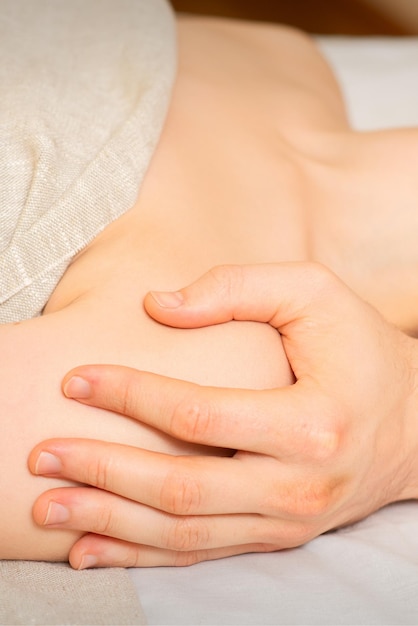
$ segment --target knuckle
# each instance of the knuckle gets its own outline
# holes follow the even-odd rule
[[[298,507],[300,510],[300,516],[304,518],[315,519],[321,517],[327,513],[332,503],[332,490],[327,483],[322,483],[313,486],[309,489],[304,491],[298,503]]]
[[[335,283],[337,279],[335,274],[327,267],[321,263],[316,261],[310,261],[305,263],[305,267],[308,278],[313,289],[326,288]]]
[[[85,482],[90,485],[97,487],[106,491],[112,491],[112,467],[111,469],[112,461],[109,457],[100,457],[93,460],[87,465],[86,469]]]
[[[140,549],[136,546],[130,546],[126,548],[122,545],[119,549],[117,556],[112,558],[115,560],[106,565],[110,567],[115,566],[124,568],[139,567],[141,566],[141,554]]]
[[[198,391],[194,390],[189,392],[185,397],[183,397],[175,407],[172,414],[171,421],[170,430],[173,435],[177,437],[188,441],[202,443],[200,442],[209,443],[208,438],[213,430],[213,426],[215,421],[215,413],[211,404],[202,396],[198,395]]]
[[[244,270],[242,266],[238,265],[219,265],[212,268],[208,273],[214,284],[215,284],[218,297],[228,301],[234,298],[233,297],[234,293],[239,293],[244,279]]]
[[[101,535],[110,536],[114,535],[115,529],[115,522],[113,512],[111,508],[107,506],[100,508],[95,514],[95,525],[94,532]]]
[[[303,545],[315,537],[318,533],[314,524],[304,521],[289,521],[282,523],[277,523],[277,519],[271,518],[266,526],[263,533],[259,538],[258,551],[269,551],[285,549]]]
[[[161,509],[174,515],[184,515],[191,514],[197,511],[201,502],[201,493],[200,486],[197,480],[190,475],[173,470],[165,479],[161,488],[160,497]]]
[[[311,524],[307,523],[302,523],[294,523],[288,526],[286,530],[285,539],[286,543],[286,547],[290,548],[300,546],[306,544],[319,534],[321,534],[317,531],[316,527]]]
[[[286,512],[291,518],[315,521],[327,515],[333,508],[336,500],[336,496],[339,481],[329,480],[323,480],[308,485],[298,490],[294,490],[292,495],[287,500]]]
[[[173,565],[176,567],[187,567],[198,563],[204,561],[209,560],[209,555],[208,551],[202,550],[193,550],[195,551],[183,552],[176,552],[174,555]]]
[[[322,307],[325,300],[329,301],[331,296],[335,297],[336,290],[340,292],[342,284],[339,278],[327,267],[318,262],[311,261],[304,264],[304,283],[309,291],[310,297],[313,302],[320,303]]]
[[[166,532],[163,538],[163,543],[166,548],[170,550],[184,552],[193,552],[201,548],[206,546],[209,540],[209,533],[205,524],[197,518],[191,517],[181,517],[179,518],[172,518],[169,520]]]
[[[139,398],[137,381],[132,374],[124,376],[123,384],[118,389],[116,395],[113,391],[110,405],[114,405],[115,401],[118,403],[117,410],[120,414],[128,416],[135,416],[137,412],[137,408],[139,405]]]
[[[214,286],[213,290],[216,295],[216,299],[224,305],[226,304],[230,307],[234,304],[241,293],[242,293],[245,281],[246,280],[244,267],[240,265],[218,265],[211,269],[208,273],[212,283]]]
[[[266,553],[279,551],[286,548],[282,540],[279,543],[277,540],[277,535],[271,543],[263,542],[252,545],[253,551],[261,553]]]
[[[344,418],[341,412],[341,408],[336,402],[329,398],[322,400],[317,396],[316,403],[315,415],[308,416],[304,421],[301,421],[299,429],[302,443],[303,453],[306,458],[312,461],[321,463],[326,462],[330,463],[341,453],[344,437]]]
[[[314,430],[311,430],[309,436],[308,455],[313,461],[322,462],[329,462],[337,456],[341,448],[341,444],[342,434],[339,428],[334,424],[327,426],[323,426]]]

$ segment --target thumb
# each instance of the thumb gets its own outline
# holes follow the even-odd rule
[[[293,262],[289,263],[250,265],[234,265],[218,266],[212,269],[190,285],[176,292],[149,292],[145,298],[144,305],[149,315],[158,321],[167,325],[185,328],[199,327],[227,322],[233,320],[242,320],[265,322],[282,331],[285,325],[307,316],[316,318],[317,323],[322,315],[328,317],[344,310],[344,293],[351,294],[350,290],[329,270],[317,263]],[[338,284],[342,291],[339,298],[335,298],[335,288]]]

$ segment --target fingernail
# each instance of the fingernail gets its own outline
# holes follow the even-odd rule
[[[184,298],[181,292],[157,292],[153,291],[150,292],[152,296],[159,306],[166,308],[177,308],[184,303]]]
[[[89,398],[91,395],[91,386],[89,382],[81,377],[77,376],[72,376],[66,383],[63,390],[65,395],[70,398],[83,399]]]
[[[42,451],[39,455],[35,465],[35,474],[41,475],[52,474],[59,474],[62,469],[62,464],[60,459],[54,455],[46,451]]]
[[[48,507],[47,513],[44,521],[44,525],[53,525],[67,522],[69,520],[70,516],[69,510],[64,506],[56,502],[51,501]]]
[[[76,569],[81,570],[94,567],[98,565],[98,559],[96,556],[87,554],[82,557],[79,567]]]

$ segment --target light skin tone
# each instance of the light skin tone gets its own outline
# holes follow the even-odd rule
[[[282,389],[252,391],[206,388],[116,366],[84,366],[69,373],[63,381],[64,394],[87,404],[110,409],[144,422],[186,442],[239,450],[229,458],[162,455],[137,449],[85,440],[52,440],[37,447],[30,457],[32,472],[73,479],[100,488],[92,494],[86,489],[61,489],[43,494],[34,507],[34,517],[41,525],[52,500],[67,509],[68,516],[63,527],[89,531],[69,552],[73,567],[116,565],[126,566],[181,565],[253,551],[270,551],[297,546],[328,530],[357,521],[390,502],[418,497],[418,341],[403,334],[323,267],[312,264],[279,264],[275,265],[218,267],[178,293],[149,294],[144,303],[149,314],[164,324],[186,328],[246,320],[268,323],[280,333],[296,382]]]
[[[0,327],[0,405],[5,436],[0,439],[0,497],[9,504],[0,515],[0,558],[64,560],[69,557],[76,568],[92,564],[91,534],[75,543],[87,531],[116,536],[115,550],[121,548],[120,539],[141,543],[142,564],[161,562],[163,552],[169,562],[194,559],[185,542],[179,550],[176,518],[122,496],[77,486],[64,493],[58,507],[49,490],[70,484],[60,476],[37,477],[29,472],[28,455],[41,440],[72,440],[74,455],[91,449],[84,439],[108,442],[100,466],[110,479],[121,463],[125,484],[136,483],[138,455],[150,462],[142,465],[142,491],[152,490],[156,472],[164,477],[167,465],[179,455],[191,456],[190,464],[206,466],[209,454],[220,456],[212,460],[213,510],[207,510],[208,517],[219,514],[221,486],[225,485],[224,503],[231,497],[223,474],[224,466],[247,456],[241,477],[247,479],[251,455],[243,454],[250,436],[241,427],[245,414],[236,414],[235,428],[216,429],[209,443],[240,450],[239,458],[225,459],[225,449],[197,447],[180,439],[190,437],[177,426],[177,440],[162,432],[169,427],[152,414],[136,419],[66,399],[60,388],[65,373],[81,363],[128,365],[127,373],[141,370],[141,390],[150,389],[142,400],[153,406],[156,394],[169,410],[173,400],[160,389],[172,388],[174,400],[189,386],[166,379],[181,379],[205,389],[221,387],[251,390],[271,390],[263,398],[291,385],[293,378],[280,333],[267,322],[234,321],[191,329],[173,328],[153,320],[141,304],[158,317],[146,294],[152,289],[175,290],[216,266],[318,261],[332,268],[352,290],[375,307],[373,313],[406,330],[417,326],[416,306],[418,255],[416,240],[418,217],[416,209],[418,155],[416,130],[358,134],[350,129],[335,78],[309,38],[290,29],[217,20],[179,20],[179,71],[166,123],[134,208],[111,225],[72,261],[40,318]],[[261,518],[254,495],[242,537],[233,536],[238,526],[219,528],[209,557],[231,553],[246,541],[244,550],[277,544],[276,537],[265,538],[265,528],[275,529],[273,508],[269,509],[261,531],[250,540],[249,526]],[[408,359],[398,345],[402,332],[390,332],[385,340],[402,372]],[[362,324],[352,327],[350,336],[366,342],[370,324],[361,314]],[[305,540],[345,516],[328,516],[326,524],[306,525]],[[230,506],[248,507],[246,483],[242,483]],[[111,527],[102,498],[111,496],[118,528]],[[350,363],[350,378],[365,361],[361,347]],[[355,450],[356,435],[344,438],[346,463]],[[325,469],[309,479],[318,491],[328,475]],[[372,430],[376,422],[367,416],[369,443],[385,429]],[[283,507],[289,517],[300,505],[289,496]],[[90,463],[80,471],[98,474],[93,445]],[[113,557],[107,551],[99,564],[123,562],[119,552]],[[405,390],[402,386],[394,401],[402,412]],[[30,458],[30,470],[41,472],[35,452]],[[127,456],[124,462],[110,442],[123,446]],[[399,445],[392,463],[405,466]],[[277,460],[265,454],[260,462],[276,467]],[[392,438],[399,441],[398,421],[394,421]],[[166,501],[180,491],[166,488]],[[306,477],[308,460],[300,466],[300,475]],[[146,425],[146,420],[158,420],[157,430]],[[386,393],[389,373],[380,379]],[[231,390],[229,402],[242,405]],[[302,542],[302,535],[294,532],[293,544]],[[363,312],[364,301],[350,295]],[[334,474],[332,462],[327,460],[330,480]],[[132,553],[127,551],[125,564],[133,563]],[[294,439],[290,429],[283,445]],[[122,384],[115,370],[114,384]],[[61,524],[52,516],[61,513]],[[165,506],[180,506],[177,500]]]

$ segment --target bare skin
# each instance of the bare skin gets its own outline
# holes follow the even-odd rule
[[[350,130],[335,79],[311,42],[303,35],[284,28],[185,19],[179,23],[180,55],[179,75],[165,129],[135,207],[110,227],[76,258],[55,290],[42,318],[0,328],[2,396],[1,404],[6,424],[1,453],[7,471],[1,473],[2,500],[12,503],[0,522],[1,558],[65,559],[80,530],[46,530],[31,521],[31,506],[41,491],[62,484],[58,479],[38,479],[30,475],[25,463],[30,450],[41,439],[53,437],[86,437],[118,442],[165,452],[189,453],[197,450],[130,420],[66,401],[60,392],[60,380],[66,371],[81,362],[118,363],[208,385],[264,389],[288,385],[293,379],[278,333],[268,325],[248,321],[189,331],[166,328],[150,319],[140,305],[149,288],[176,289],[217,264],[317,260],[332,267],[349,285],[401,328],[414,328],[418,323],[416,302],[418,253],[416,248],[417,214],[414,203],[417,193],[414,175],[418,162],[416,130],[358,135]],[[36,518],[41,526],[48,522],[48,503]],[[390,269],[386,262],[388,248],[391,252]]]

